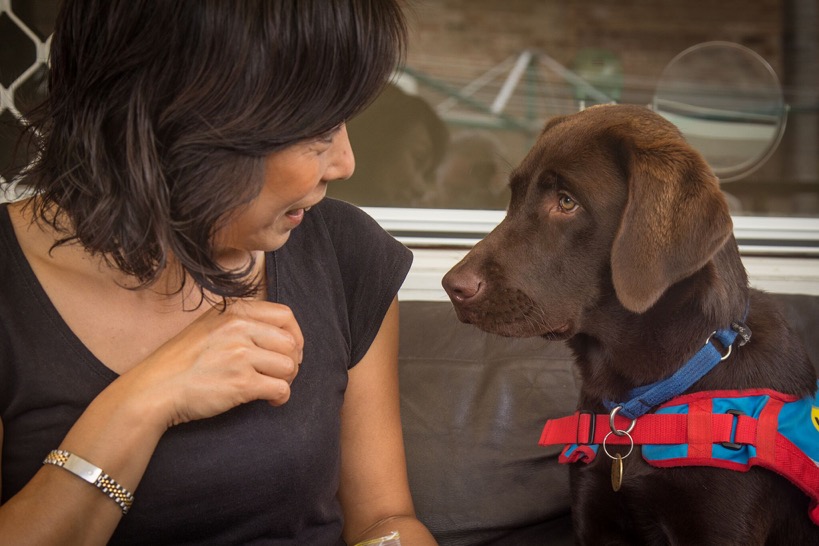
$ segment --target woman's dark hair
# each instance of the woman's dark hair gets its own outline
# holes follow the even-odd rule
[[[48,99],[31,117],[30,132],[37,146],[38,159],[29,170],[25,182],[39,197],[34,202],[36,217],[51,224],[65,235],[57,244],[76,240],[146,286],[154,282],[172,254],[201,288],[224,297],[247,296],[255,290],[245,271],[225,271],[214,261],[211,238],[230,212],[252,200],[260,192],[265,155],[291,144],[321,135],[362,110],[377,95],[403,57],[406,40],[405,22],[399,6],[392,0],[66,0],[61,8],[52,40]],[[63,212],[71,224],[59,221]]]

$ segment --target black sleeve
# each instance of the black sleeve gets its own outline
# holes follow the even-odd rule
[[[368,350],[378,331],[388,309],[404,280],[412,263],[412,253],[383,229],[379,224],[362,210],[345,202],[327,198],[320,205],[320,211],[328,228],[335,251],[343,283],[351,336],[351,367],[358,363]]]

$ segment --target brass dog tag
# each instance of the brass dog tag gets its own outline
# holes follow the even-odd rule
[[[623,461],[621,455],[617,454],[612,460],[611,481],[613,489],[616,492],[620,490],[622,484],[623,472]]]

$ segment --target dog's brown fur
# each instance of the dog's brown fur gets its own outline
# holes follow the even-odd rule
[[[754,336],[689,390],[768,388],[802,396],[815,391],[817,375],[802,346],[768,296],[750,288],[732,232],[732,223],[718,181],[674,126],[645,107],[620,105],[596,107],[550,121],[525,159],[510,175],[512,195],[506,218],[443,278],[460,320],[504,336],[566,339],[575,354],[582,380],[579,408],[604,413],[603,399],[622,400],[629,389],[668,377],[697,351],[712,332],[742,319],[749,305],[748,325]],[[574,526],[580,544],[819,544],[819,529],[808,520],[808,497],[783,478],[768,470],[754,469],[746,473],[703,467],[656,469],[645,464],[637,450],[625,460],[623,488],[615,494],[610,483],[611,460],[603,456],[590,465],[571,464]]]

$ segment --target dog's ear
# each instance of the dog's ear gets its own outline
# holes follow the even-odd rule
[[[573,115],[560,115],[552,117],[548,120],[541,131],[540,136],[548,132],[552,129],[561,124],[571,119]]]
[[[632,312],[643,312],[652,306],[670,286],[701,269],[723,245],[732,233],[732,224],[727,203],[719,188],[718,181],[703,158],[680,137],[671,137],[647,144],[623,143],[628,160],[628,196],[621,222],[612,247],[611,262],[614,288],[619,301]]]

